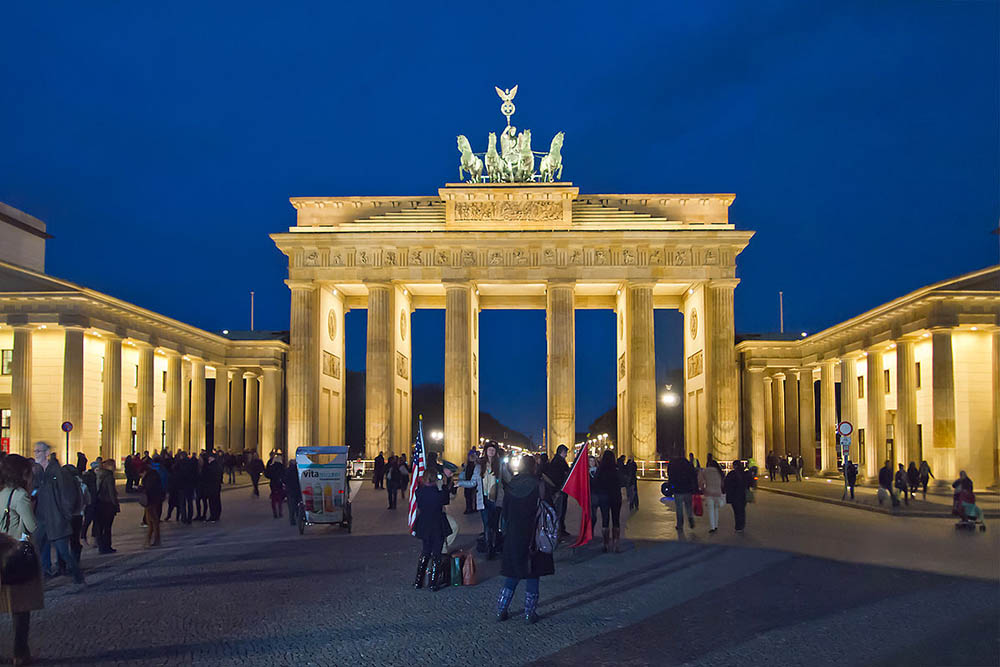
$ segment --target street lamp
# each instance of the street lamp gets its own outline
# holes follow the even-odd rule
[[[440,442],[443,438],[443,432],[439,430],[432,430],[430,433],[430,438],[436,442]]]
[[[679,405],[679,396],[675,392],[671,391],[672,385],[668,384],[665,385],[666,391],[661,396],[661,402],[668,407],[673,407]]]

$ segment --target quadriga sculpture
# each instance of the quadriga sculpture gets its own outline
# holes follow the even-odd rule
[[[497,141],[496,132],[489,133],[488,148],[485,157],[485,166],[491,183],[511,182],[512,178],[510,167],[507,162],[503,160],[497,151],[496,145]]]
[[[483,161],[473,153],[470,142],[464,135],[457,135],[457,145],[461,155],[459,175],[459,180],[463,180],[463,172],[468,172],[470,176],[469,183],[482,183]]]
[[[540,172],[541,180],[545,182],[552,182],[561,179],[562,167],[561,153],[564,137],[564,132],[560,131],[553,138],[550,145],[549,153],[543,157],[540,163]]]

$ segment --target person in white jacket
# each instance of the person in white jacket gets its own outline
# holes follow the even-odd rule
[[[505,477],[505,469],[499,449],[494,443],[488,441],[485,446],[483,455],[477,463],[471,480],[460,480],[457,485],[463,488],[475,488],[476,509],[481,513],[489,560],[495,558],[499,531],[499,517],[502,504],[502,481]]]
[[[704,497],[704,503],[710,526],[710,533],[716,532],[718,528],[719,513],[725,501],[722,491],[723,483],[723,475],[719,464],[710,454],[704,467],[698,470],[698,480],[699,488]]]

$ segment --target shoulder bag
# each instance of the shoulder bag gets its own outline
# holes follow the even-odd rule
[[[28,582],[36,578],[39,572],[37,555],[31,542],[27,540],[15,540],[6,534],[10,527],[10,506],[15,489],[11,489],[4,513],[4,521],[3,530],[9,539],[0,548],[0,585],[16,585]]]

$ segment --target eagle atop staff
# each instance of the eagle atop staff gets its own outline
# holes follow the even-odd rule
[[[510,125],[510,118],[515,111],[515,107],[512,101],[517,93],[518,87],[516,84],[512,89],[501,89],[495,86],[495,90],[502,101],[501,110],[502,114],[506,116],[508,128]]]

